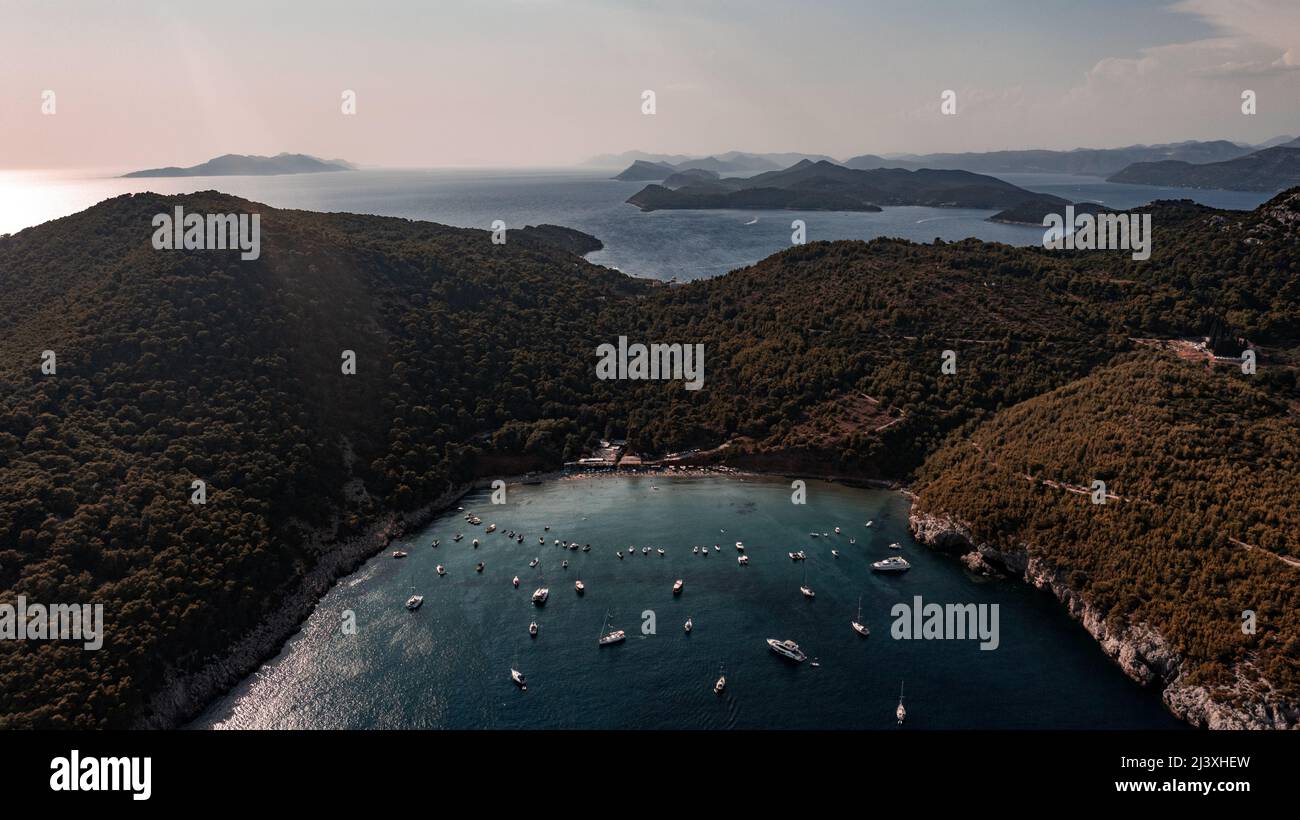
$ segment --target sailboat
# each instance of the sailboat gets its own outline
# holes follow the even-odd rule
[[[900,697],[896,712],[897,725],[901,726],[904,722],[906,715],[906,711],[903,702],[903,682],[900,682]]]
[[[856,632],[864,637],[868,637],[870,633],[868,627],[862,622],[861,613],[861,602],[862,598],[860,594],[859,601],[858,611],[856,619],[851,622],[852,627]]]
[[[527,691],[527,686],[524,675],[516,669],[512,667],[510,673],[512,681],[519,687],[521,691]]]
[[[600,636],[597,643],[601,646],[614,644],[623,641],[626,636],[624,630],[614,630],[607,632],[609,612],[607,611],[602,627]]]
[[[807,585],[806,576],[806,565],[805,563],[804,577],[804,581],[800,588],[801,593],[807,598],[811,599],[815,597],[815,592]]]
[[[713,690],[715,694],[720,694],[724,691],[726,684],[725,667],[720,664],[720,676],[715,683]]]
[[[423,604],[424,597],[415,593],[415,587],[413,586],[411,595],[407,600],[405,605],[408,610],[413,611],[417,610]]]

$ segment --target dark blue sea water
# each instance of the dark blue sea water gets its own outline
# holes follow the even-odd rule
[[[644,214],[624,201],[645,183],[611,181],[609,171],[568,171],[381,170],[265,177],[208,177],[173,179],[139,179],[27,176],[7,184],[22,208],[0,209],[0,233],[14,230],[68,214],[124,192],[153,191],[170,194],[215,189],[278,207],[377,214],[487,229],[499,218],[511,228],[546,222],[583,230],[600,238],[606,246],[587,259],[638,276],[683,281],[719,275],[756,262],[791,245],[791,221],[804,220],[809,241],[898,237],[920,242],[974,237],[1017,245],[1041,244],[1042,227],[999,224],[987,220],[995,211],[916,207],[889,207],[878,213],[770,211],[661,211]],[[1237,192],[1167,189],[1106,183],[1099,178],[1033,174],[1005,176],[1017,185],[1077,200],[1097,200],[1116,207],[1133,207],[1157,198],[1191,198],[1218,207],[1250,209],[1269,198],[1265,195]]]
[[[410,557],[395,561],[386,550],[331,590],[281,654],[211,707],[193,726],[203,728],[892,728],[901,683],[906,682],[907,728],[1178,728],[1154,694],[1129,681],[1049,595],[1017,582],[972,576],[955,559],[920,548],[906,536],[907,500],[899,494],[811,482],[806,506],[792,505],[789,481],[768,478],[644,477],[573,479],[509,488],[506,505],[492,506],[486,493],[472,494],[461,503],[484,518],[475,528],[454,511],[394,547],[409,550]],[[1000,646],[987,652],[970,640],[894,640],[890,607],[918,595],[927,603],[998,604]],[[768,650],[766,637],[792,638],[822,665],[792,664]],[[868,563],[888,555],[895,540],[914,567],[904,575],[873,574]],[[596,644],[608,611],[612,627],[627,630],[628,641],[608,648]],[[667,553],[616,558],[627,545],[664,547]],[[860,601],[871,636],[865,639],[850,629]],[[545,581],[551,600],[540,610],[529,602],[531,591]],[[590,553],[562,550],[554,538],[593,544]],[[508,676],[513,665],[528,676],[528,692],[518,691]],[[402,605],[413,587],[427,598],[413,614]],[[730,684],[721,697],[710,690],[723,664]],[[751,565],[738,566],[735,541],[744,541]],[[355,614],[355,635],[340,628],[347,610]],[[527,534],[521,546],[501,533],[511,528]],[[674,598],[670,588],[677,577],[685,581],[684,594]],[[796,564],[786,553],[806,549],[809,560]],[[642,634],[647,612],[654,615],[655,633]],[[536,617],[541,635],[531,639],[526,626]],[[798,590],[805,581],[817,594],[809,601]],[[692,553],[692,545],[709,545],[708,558]],[[579,577],[588,587],[580,598],[572,586]]]

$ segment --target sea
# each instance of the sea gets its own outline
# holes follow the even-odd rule
[[[806,487],[806,504],[795,504],[790,480],[762,477],[610,475],[507,486],[504,504],[492,504],[490,490],[469,494],[459,504],[483,520],[474,527],[455,509],[392,545],[335,586],[278,655],[210,707],[191,728],[386,729],[899,729],[894,713],[901,696],[907,712],[902,729],[1182,729],[1153,692],[1130,681],[1050,595],[1018,581],[975,576],[954,558],[917,545],[907,534],[908,499],[899,493],[812,480]],[[895,637],[896,604],[914,605],[923,603],[997,606],[997,646],[982,650],[977,639]],[[766,639],[794,640],[810,658],[797,664],[770,651]],[[879,574],[870,564],[895,553],[912,563],[904,574]],[[625,642],[601,647],[597,637],[616,628],[627,632]],[[548,602],[535,607],[531,595],[541,585],[550,589]],[[592,545],[589,553],[555,545],[555,539]],[[414,613],[403,604],[414,591],[425,601]],[[871,632],[864,638],[849,626],[859,616]],[[511,668],[526,676],[526,692],[511,682]],[[741,541],[750,564],[740,566],[735,542]],[[721,674],[728,680],[722,695],[712,690]],[[807,560],[793,562],[788,553],[801,549]],[[523,533],[522,545],[504,534]]]
[[[642,212],[625,201],[646,183],[611,180],[611,170],[543,169],[524,170],[386,169],[298,175],[125,179],[101,171],[0,171],[0,235],[76,212],[123,193],[149,191],[172,194],[215,189],[281,208],[378,214],[488,230],[498,218],[511,228],[550,222],[596,235],[606,247],[587,256],[589,261],[641,277],[682,282],[716,276],[754,263],[791,245],[793,220],[804,221],[807,241],[895,237],[921,242],[975,238],[1023,246],[1042,244],[1043,227],[989,222],[993,210],[890,206],[877,213],[723,210]],[[1219,208],[1251,209],[1270,198],[1267,194],[1227,191],[1175,189],[1108,183],[1097,177],[1040,174],[1007,174],[1000,177],[1027,189],[1126,209],[1158,199],[1188,198]]]

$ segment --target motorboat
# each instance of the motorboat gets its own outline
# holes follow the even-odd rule
[[[396,550],[392,552],[392,558],[399,559],[407,557],[408,553],[404,551],[400,550]]]
[[[549,595],[549,588],[545,587],[540,587],[535,590],[532,596],[532,602],[537,606],[544,605]]]
[[[527,687],[524,675],[513,667],[510,672],[512,681],[519,687],[521,691],[526,691]]]
[[[513,587],[518,588],[520,584],[520,579],[516,574],[512,580]]]
[[[476,567],[476,572],[482,573],[484,569],[484,563],[479,561]]]
[[[530,636],[537,637],[539,630],[539,626],[536,621],[532,621],[529,625],[528,629]]]
[[[767,638],[767,645],[777,654],[796,662],[803,662],[808,657],[793,640],[780,640],[773,638]]]
[[[683,586],[683,579],[677,579],[674,583],[672,589],[674,595],[680,594],[682,590]]]
[[[891,556],[891,557],[878,561],[872,563],[873,570],[881,572],[903,572],[910,569],[911,564],[900,556]]]
[[[422,595],[412,594],[407,600],[405,605],[408,610],[413,611],[419,609],[423,602],[424,599]]]
[[[738,558],[738,565],[744,566],[748,564],[749,560],[748,556],[744,555],[740,555]]]
[[[439,564],[436,568],[436,571],[439,576],[443,576],[447,573],[443,565]]]
[[[576,580],[574,585],[576,592],[580,595],[584,593],[585,589],[584,583],[580,580]]]

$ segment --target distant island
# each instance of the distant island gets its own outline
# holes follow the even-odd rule
[[[1108,176],[1134,163],[1166,160],[1201,163],[1229,160],[1251,153],[1255,148],[1223,140],[1209,141],[1192,141],[1155,145],[1138,145],[1108,149],[1047,150],[1043,149],[894,156],[889,158],[868,154],[851,158],[842,163],[847,167],[859,169],[890,168],[920,169],[924,168],[965,170],[980,173],[1056,173],[1093,176]]]
[[[1276,192],[1300,184],[1300,139],[1289,143],[1248,154],[1231,160],[1201,164],[1170,160],[1157,162],[1134,163],[1106,179],[1110,182],[1183,188],[1200,188],[1245,191]]]
[[[660,184],[650,184],[626,201],[645,211],[668,209],[757,209],[879,211],[882,206],[918,205],[923,206],[1015,210],[1003,221],[1041,221],[1044,213],[1064,208],[1070,202],[1058,197],[1035,193],[993,177],[956,170],[852,169],[826,161],[801,160],[785,170],[762,173],[748,178],[723,178],[700,171],[678,172]],[[1036,213],[1036,219],[1026,219]]]
[[[328,172],[355,170],[355,166],[343,160],[324,160],[304,154],[281,153],[273,156],[226,154],[197,165],[183,168],[174,166],[142,170],[124,174],[124,178],[178,177],[254,175],[260,176]]]

